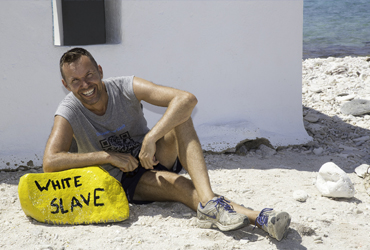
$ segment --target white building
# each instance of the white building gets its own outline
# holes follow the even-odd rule
[[[178,0],[162,1],[135,1],[105,0],[108,44],[83,46],[92,53],[104,71],[104,77],[123,75],[135,75],[153,82],[186,90],[195,94],[199,102],[193,114],[193,119],[204,149],[218,152],[234,148],[239,142],[247,139],[266,138],[275,146],[306,143],[310,138],[304,129],[302,115],[301,84],[303,0],[256,0],[182,1]],[[71,47],[54,45],[52,5],[51,0],[32,0],[22,1],[6,0],[0,2],[0,46],[1,50],[0,65],[0,169],[14,169],[20,166],[41,166],[44,148],[53,124],[53,116],[58,104],[67,93],[62,84],[58,64],[61,55]],[[145,105],[145,113],[151,127],[163,112],[162,108]]]

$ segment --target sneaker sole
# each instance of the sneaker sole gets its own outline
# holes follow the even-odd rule
[[[227,231],[236,230],[246,226],[249,224],[249,220],[247,217],[244,221],[236,224],[230,225],[225,226],[218,222],[213,222],[205,220],[199,220],[198,218],[198,224],[200,228],[209,229],[213,228],[213,229],[217,228],[222,231]]]
[[[286,212],[280,212],[275,216],[276,218],[276,220],[274,228],[274,237],[279,241],[281,241],[286,235],[288,231],[289,226],[291,221],[291,219],[290,215]]]

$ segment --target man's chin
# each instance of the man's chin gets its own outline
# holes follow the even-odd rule
[[[90,99],[83,97],[79,97],[81,98],[78,98],[82,104],[89,106],[91,106],[97,103],[98,102],[97,98]]]

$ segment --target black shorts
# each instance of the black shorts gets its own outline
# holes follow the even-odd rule
[[[133,199],[136,187],[140,179],[145,172],[151,170],[143,168],[139,162],[139,166],[134,171],[130,172],[124,172],[121,179],[121,183],[124,190],[129,203],[138,204],[147,204],[153,202],[151,201],[136,201]],[[171,169],[169,169],[162,165],[160,163],[155,166],[153,166],[154,170],[161,171],[168,171],[176,173],[178,173],[182,170],[182,166],[179,160],[177,159],[174,165]]]

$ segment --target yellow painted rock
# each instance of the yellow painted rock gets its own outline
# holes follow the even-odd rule
[[[59,172],[47,173],[27,174],[21,177],[18,188],[19,197],[22,208],[26,215],[32,217],[38,221],[53,224],[84,224],[114,222],[123,221],[129,217],[129,208],[126,196],[120,182],[118,181],[102,168],[97,166],[74,169]]]

